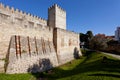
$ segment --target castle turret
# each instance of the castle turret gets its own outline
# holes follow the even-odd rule
[[[49,8],[48,11],[48,26],[55,28],[67,29],[66,28],[66,11],[65,11],[56,4],[55,4]]]

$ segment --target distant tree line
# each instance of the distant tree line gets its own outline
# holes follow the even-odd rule
[[[80,37],[81,47],[82,47],[94,50],[104,51],[113,53],[118,54],[120,53],[120,42],[113,40],[115,39],[108,38],[104,35],[96,35],[94,36],[92,32],[93,31],[87,31],[86,34],[82,33],[80,33]]]

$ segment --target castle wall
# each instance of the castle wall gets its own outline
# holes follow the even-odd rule
[[[55,50],[53,44],[53,42],[48,40],[43,39],[45,38],[37,39],[36,37],[34,38],[29,37],[17,36],[12,36],[11,38],[10,45],[9,54],[7,55],[8,59],[7,63],[6,72],[7,73],[11,74],[16,73],[20,73],[35,72],[33,73],[38,72],[40,72],[45,71],[52,68],[56,66],[58,66],[58,64]]]
[[[53,32],[53,41],[49,41],[48,39],[44,39],[44,37],[39,38],[30,36],[26,37],[22,35],[23,36],[12,36],[10,40],[9,51],[8,57],[8,61],[6,69],[6,73],[12,74],[15,73],[19,73],[36,72],[40,72],[51,69],[52,68],[61,65],[74,59],[75,59],[76,54],[80,56],[82,55],[79,48],[79,34],[61,29],[57,28],[55,28]]]
[[[79,34],[73,32],[67,31],[63,29],[55,28],[54,31],[54,45],[57,47],[55,47],[57,54],[59,64],[63,64],[70,61],[74,59],[77,53],[80,57],[82,55],[80,51],[79,42]]]
[[[51,29],[48,27],[34,28],[28,28],[24,27],[24,28],[20,26],[13,24],[15,25],[11,24],[2,24],[4,23],[0,24],[0,54],[4,56],[3,57],[4,59],[7,52],[10,40],[11,36],[16,35],[26,36],[30,36],[32,38],[36,37],[36,38],[40,39],[41,37],[45,39],[46,40],[50,39],[49,40],[49,41],[53,41],[53,31],[52,27]]]
[[[6,54],[7,56],[7,62],[5,66],[6,68],[6,73],[18,73],[35,72],[39,72],[47,70],[53,67],[58,66],[72,60],[76,57],[76,53],[77,55],[81,55],[81,53],[79,49],[79,34],[65,30],[66,28],[66,12],[57,5],[54,5],[48,9],[49,11],[49,17],[48,21],[45,20],[36,16],[34,16],[28,13],[23,12],[17,9],[16,10],[13,8],[9,8],[9,6],[6,6],[6,7],[2,4],[0,4],[0,69],[2,68],[3,70],[4,66],[4,61],[1,61],[1,60],[6,58]]]
[[[44,38],[46,40],[53,41],[53,29],[51,29],[48,27],[34,28],[27,27],[29,28],[18,26],[20,25],[13,24],[1,23],[0,26],[0,71],[3,72],[4,72],[4,67],[5,61],[4,61],[6,57],[6,54],[10,52],[8,52],[9,48],[10,40],[11,36],[16,35],[17,35],[26,36],[24,37],[28,36],[32,38],[36,37],[38,39]]]
[[[19,25],[22,27],[33,27],[38,28],[43,26],[47,26],[47,21],[43,19],[38,17],[39,16],[34,16],[29,13],[26,13],[20,10],[16,9],[15,10],[12,6],[11,9],[9,6],[5,6],[2,4],[0,4],[0,23],[11,23]]]

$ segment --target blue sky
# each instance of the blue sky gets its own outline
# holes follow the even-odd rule
[[[103,33],[107,35],[114,35],[114,31],[115,31],[117,26],[120,26],[120,0],[0,0],[0,2],[1,2],[6,5],[13,6],[15,8],[17,8],[25,12],[29,12],[30,13],[41,17],[47,19],[48,13],[47,11],[49,7],[55,3],[62,7],[67,13],[67,28],[68,30],[80,33],[80,32],[85,33],[89,30],[93,31],[94,34],[101,33]]]

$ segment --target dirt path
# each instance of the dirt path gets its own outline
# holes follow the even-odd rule
[[[118,59],[120,59],[120,55],[108,53],[102,52],[104,54],[112,56]]]

